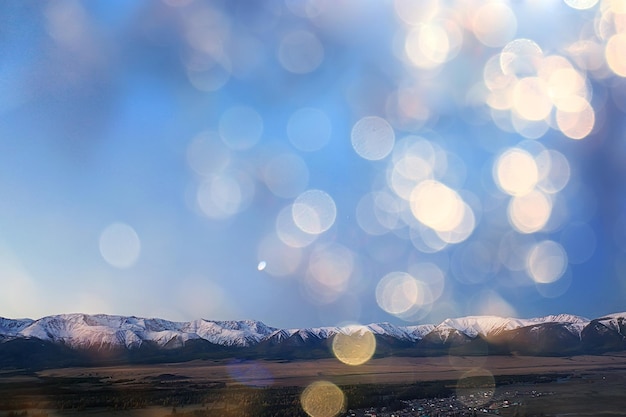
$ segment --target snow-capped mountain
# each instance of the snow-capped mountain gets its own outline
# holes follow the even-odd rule
[[[26,344],[34,349],[64,349],[74,352],[128,352],[135,360],[185,360],[198,357],[209,357],[213,354],[261,357],[293,357],[298,358],[328,356],[333,337],[339,333],[348,334],[370,332],[376,337],[379,354],[398,354],[409,355],[506,353],[517,352],[527,354],[572,354],[626,349],[626,313],[615,313],[592,320],[577,316],[564,314],[529,319],[507,318],[492,316],[475,316],[447,319],[436,325],[430,324],[407,326],[398,326],[388,323],[293,329],[278,329],[253,320],[233,321],[216,321],[201,319],[188,322],[177,322],[160,319],[107,315],[67,314],[44,317],[36,320],[0,318],[0,359],[5,351],[15,352],[16,343]],[[10,357],[5,356],[0,366],[12,363]],[[177,357],[178,353],[185,351],[184,355]],[[68,354],[65,350],[58,355]]]

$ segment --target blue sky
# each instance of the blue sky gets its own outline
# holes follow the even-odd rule
[[[108,1],[7,1],[0,5],[0,236],[0,316],[32,318],[70,312],[122,314],[173,319],[258,319],[279,328],[387,321],[399,324],[434,322],[445,317],[484,314],[525,317],[565,312],[591,317],[623,310],[626,293],[625,135],[626,65],[619,53],[626,45],[623,9],[609,1],[379,1],[268,0],[263,2],[178,0]]]

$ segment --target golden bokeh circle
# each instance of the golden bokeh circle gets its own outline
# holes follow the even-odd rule
[[[367,362],[374,354],[376,346],[376,341],[374,336],[371,331],[364,327],[358,326],[357,328],[349,329],[349,333],[339,333],[334,336],[332,343],[333,353],[337,359],[346,364],[356,366]]]
[[[333,383],[326,381],[316,381],[309,385],[301,394],[301,404],[304,411],[311,417],[332,417],[336,416],[344,410],[346,401],[343,391]]]

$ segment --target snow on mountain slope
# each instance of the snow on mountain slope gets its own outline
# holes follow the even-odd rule
[[[259,342],[277,330],[255,321],[217,321],[197,320],[190,322],[175,322],[159,319],[148,319],[132,317],[101,315],[66,314],[46,317],[31,322],[21,328],[14,324],[12,328],[20,328],[12,335],[64,343],[73,347],[89,348],[94,347],[98,348],[122,346],[129,348],[135,348],[147,341],[152,342],[160,346],[166,346],[172,342],[183,343],[193,339],[204,339],[212,343],[230,346],[248,346]],[[9,325],[7,321],[0,331]]]
[[[420,340],[424,338],[428,334],[434,330],[435,325],[429,324],[422,325],[408,326],[404,327],[414,340]]]
[[[145,318],[109,315],[65,314],[35,320],[25,319],[15,320],[0,318],[0,339],[20,338],[34,338],[63,343],[69,346],[85,348],[108,348],[115,347],[136,348],[147,342],[163,347],[181,346],[189,340],[202,339],[218,345],[242,347],[252,346],[265,341],[275,344],[295,337],[305,343],[309,339],[326,340],[338,333],[350,334],[367,330],[378,336],[384,336],[403,341],[416,342],[430,335],[429,339],[445,341],[453,335],[472,338],[479,336],[493,336],[509,330],[552,323],[560,323],[567,331],[580,337],[583,329],[591,321],[582,317],[564,314],[528,319],[505,318],[493,316],[472,316],[445,320],[436,326],[431,324],[417,325],[403,327],[387,323],[375,323],[364,326],[358,325],[338,327],[324,327],[297,329],[278,329],[253,320],[233,321],[215,321],[200,319],[188,322],[176,322],[155,318]],[[597,319],[604,325],[621,333],[626,325],[626,313],[617,313]]]
[[[600,323],[610,329],[614,330],[621,335],[626,337],[626,312],[624,313],[616,313],[601,317],[601,318],[597,319]]]
[[[442,333],[449,333],[451,329],[457,330],[472,338],[479,335],[488,336],[494,335],[503,331],[515,329],[524,325],[519,319],[505,318],[494,316],[470,316],[462,318],[448,319],[444,320],[442,323],[435,327],[434,331]]]
[[[3,335],[7,337],[13,337],[19,334],[22,330],[34,321],[30,319],[18,319],[14,320],[0,317],[0,335]]]
[[[180,329],[186,332],[195,334],[199,337],[212,343],[228,346],[249,346],[257,343],[273,334],[278,329],[267,326],[261,322],[249,320],[241,321],[210,321],[202,319],[186,323]]]
[[[399,340],[413,341],[417,340],[413,334],[405,327],[400,327],[393,325],[389,323],[380,323],[378,324],[371,324],[366,327],[375,335],[387,335]]]
[[[528,326],[546,323],[561,323],[571,333],[581,338],[583,329],[590,323],[589,319],[579,316],[567,314],[561,314],[557,315],[551,315],[539,318],[525,319],[519,320],[526,326]]]
[[[433,329],[443,335],[445,341],[445,335],[449,334],[453,329],[473,338],[479,335],[486,336],[494,336],[504,331],[512,330],[523,327],[537,325],[547,323],[562,323],[572,333],[580,337],[582,329],[591,321],[582,317],[566,314],[562,314],[528,319],[505,318],[496,316],[471,316],[453,319],[447,319]]]

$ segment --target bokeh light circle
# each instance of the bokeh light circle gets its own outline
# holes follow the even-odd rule
[[[478,38],[480,42],[489,47],[498,47],[503,46],[514,37],[517,29],[517,20],[515,15],[507,3],[495,1],[490,1],[480,6],[474,15],[472,22],[472,28],[474,35]]]
[[[305,233],[316,235],[320,234],[328,230],[335,222],[337,212],[335,203],[331,196],[322,190],[308,190],[298,196],[295,200],[292,206],[292,215],[294,223]]]
[[[568,262],[567,254],[560,244],[550,240],[544,240],[534,245],[529,252],[527,262],[527,273],[535,282],[545,284],[551,283],[557,281],[565,273]]]
[[[346,399],[342,390],[333,383],[326,381],[316,381],[306,387],[302,393],[300,399],[303,410],[311,417],[334,417],[341,413],[344,409],[346,404]]]
[[[531,154],[524,150],[519,148],[513,148],[504,152],[497,160],[494,167],[494,178],[498,186],[507,193],[513,196],[521,196],[526,194],[533,190],[538,181],[538,169],[535,160]]]
[[[426,297],[423,285],[411,275],[405,272],[391,272],[383,277],[379,282],[376,288],[376,300],[381,309],[391,314],[401,317],[417,307],[418,308],[424,304]]]
[[[376,347],[376,340],[371,331],[364,326],[359,326],[353,325],[342,328],[343,332],[338,333],[333,337],[332,344],[332,349],[334,354],[337,359],[346,364],[354,366],[366,363],[374,354]]]
[[[270,191],[276,196],[284,198],[292,198],[303,192],[308,184],[309,178],[309,171],[305,162],[300,156],[290,153],[282,153],[272,158],[265,166],[263,172],[263,178]]]
[[[363,158],[369,160],[379,160],[384,158],[392,151],[395,141],[395,134],[393,129],[389,123],[383,118],[376,116],[367,116],[356,122],[351,131],[351,137],[352,145],[356,153]]]
[[[518,231],[522,233],[533,233],[542,229],[547,223],[552,212],[552,202],[549,197],[539,191],[534,190],[529,193],[522,196],[512,198],[509,204],[508,211],[508,215],[510,223]]]
[[[298,30],[285,35],[282,39],[278,51],[278,59],[283,68],[288,71],[297,74],[304,74],[309,73],[317,69],[324,59],[324,48],[321,42],[313,33],[302,30]]]
[[[463,202],[458,193],[440,182],[433,180],[426,180],[418,184],[412,192],[410,198],[411,210],[416,219],[425,225],[435,230],[443,232],[454,230],[462,221],[465,213],[465,207]]]
[[[579,10],[584,10],[589,9],[595,6],[598,2],[598,0],[564,0],[566,4],[572,8]]]
[[[135,230],[129,225],[122,223],[112,223],[103,230],[99,239],[99,247],[101,256],[112,266],[122,269],[131,267],[135,264],[140,254],[141,248],[141,242]]]

